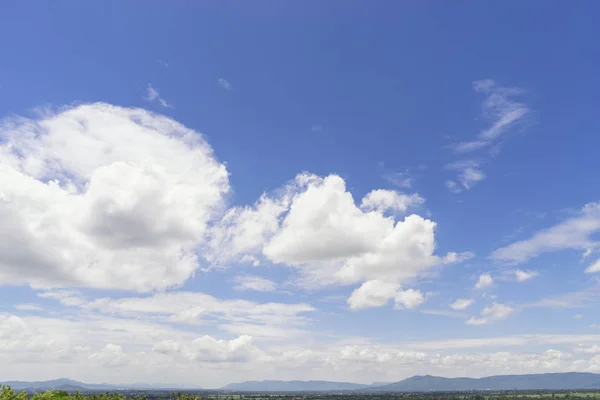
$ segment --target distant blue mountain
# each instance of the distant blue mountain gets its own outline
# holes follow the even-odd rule
[[[222,390],[230,391],[265,392],[329,392],[344,391],[367,392],[421,392],[444,391],[474,391],[497,390],[555,390],[600,389],[600,374],[571,372],[569,373],[556,373],[521,375],[501,375],[482,378],[446,378],[427,375],[423,376],[415,376],[395,383],[377,382],[368,385],[348,382],[314,381],[283,381],[271,380],[234,383],[224,386]],[[130,385],[98,384],[89,384],[68,379],[57,379],[46,381],[14,381],[0,382],[0,385],[8,385],[17,390],[36,390],[59,389],[72,391],[77,390],[90,390],[107,391],[129,389],[151,390],[170,389],[178,389],[177,385],[161,385],[138,383]]]
[[[316,392],[347,391],[370,392],[420,392],[443,391],[474,391],[497,390],[534,390],[538,389],[557,390],[580,389],[600,389],[600,374],[570,372],[572,373],[558,373],[519,375],[504,375],[481,378],[446,378],[427,375],[423,376],[415,376],[395,383],[375,382],[370,385],[342,382],[318,381],[279,381],[271,380],[234,383],[224,386],[222,390],[232,391],[263,392]]]
[[[319,381],[288,381],[266,380],[264,381],[249,381],[238,383],[234,383],[224,386],[221,390],[234,391],[263,392],[299,392],[322,391],[350,391],[368,387],[371,385],[366,385],[354,383],[341,382]]]
[[[375,386],[379,386],[388,385],[393,383],[395,382],[380,382],[376,381],[374,382],[369,385],[370,387]]]
[[[600,389],[600,374],[572,372],[568,373],[555,373],[520,375],[503,375],[480,378],[446,378],[427,375],[423,376],[415,376],[395,383],[368,388],[367,391],[390,392],[413,392],[446,391],[521,390],[534,390],[538,389],[555,390],[582,389]]]
[[[183,387],[176,385],[152,384],[140,383],[119,385],[111,384],[90,384],[64,378],[45,381],[12,381],[0,382],[0,385],[7,385],[16,390],[47,390],[51,389],[72,391],[81,390],[108,391],[130,389],[147,390],[176,389],[180,388],[183,389]]]
[[[88,384],[64,378],[45,381],[12,381],[0,382],[1,385],[7,385],[17,390],[36,389],[60,389],[71,390],[68,388],[76,388],[92,390],[113,390],[118,387],[114,385],[104,384]]]

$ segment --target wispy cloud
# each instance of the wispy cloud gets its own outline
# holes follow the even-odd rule
[[[464,310],[470,306],[473,302],[473,299],[458,299],[451,304],[450,303],[450,307],[455,310]]]
[[[586,268],[585,272],[588,273],[595,273],[600,272],[600,259],[598,259],[598,260],[587,268]]]
[[[523,103],[513,100],[514,97],[524,94],[524,90],[517,88],[500,87],[491,79],[474,81],[473,88],[476,92],[485,94],[486,97],[482,105],[482,114],[484,118],[490,121],[490,125],[478,133],[474,141],[461,142],[454,146],[455,151],[459,153],[472,152],[488,146],[492,144],[497,140],[519,124],[523,122],[526,116],[530,113],[530,109]]]
[[[463,312],[439,309],[424,309],[419,311],[424,314],[442,316],[456,318],[465,318],[469,315]]]
[[[472,325],[482,325],[487,324],[491,322],[504,319],[514,312],[514,309],[511,307],[503,304],[497,303],[493,303],[492,306],[486,307],[482,310],[480,318],[472,317],[466,321],[467,324]]]
[[[486,178],[485,173],[480,168],[479,163],[473,160],[461,160],[446,165],[446,169],[456,171],[458,183],[449,179],[446,183],[446,187],[453,192],[457,193],[463,190],[468,190],[474,186],[478,182]]]
[[[414,179],[411,175],[408,170],[405,171],[388,173],[383,175],[383,178],[393,185],[398,187],[407,189],[412,187]]]
[[[243,275],[235,278],[234,280],[236,284],[233,288],[234,290],[243,291],[273,292],[277,289],[277,284],[271,280],[257,276],[247,275]]]
[[[600,339],[600,335],[596,334],[583,335],[581,334],[526,334],[522,335],[500,336],[495,337],[454,339],[447,339],[407,343],[403,343],[403,347],[407,348],[425,350],[460,349],[498,347],[515,347],[531,345],[556,345],[586,343],[597,343]]]
[[[600,353],[600,345],[596,344],[589,345],[579,344],[573,348],[573,352],[577,353],[581,353],[594,354]]]
[[[473,153],[489,147],[491,156],[499,154],[501,138],[521,125],[532,111],[525,104],[514,100],[514,97],[524,94],[524,90],[518,88],[504,87],[500,86],[490,79],[473,82],[473,88],[475,92],[484,94],[486,96],[482,104],[482,117],[489,122],[488,126],[479,132],[473,140],[458,143],[450,146],[457,154]],[[471,160],[460,160],[446,165],[447,169],[457,171],[458,175],[455,180],[447,180],[445,184],[448,190],[454,193],[459,193],[464,190],[468,190],[477,182],[487,177],[479,167],[479,162]]]
[[[447,180],[445,183],[446,188],[453,193],[459,193],[463,191],[463,188],[456,182],[452,180]]]
[[[577,308],[588,306],[596,304],[600,298],[600,285],[595,285],[595,286],[578,291],[577,291],[551,296],[546,297],[534,302],[522,305],[523,308],[556,308],[560,309]]]
[[[15,306],[16,309],[22,311],[41,311],[44,309],[43,308],[36,304],[26,303],[24,304],[19,304]]]
[[[600,247],[600,242],[594,241],[592,237],[593,234],[600,231],[600,203],[590,203],[585,206],[577,215],[562,222],[554,226],[536,232],[531,238],[513,243],[507,246],[497,249],[491,254],[491,258],[511,264],[517,264],[522,263],[543,253],[569,249],[581,250],[585,251]],[[589,272],[594,272],[589,269],[595,267],[593,265],[588,268]]]
[[[476,289],[483,289],[492,286],[494,282],[493,279],[489,273],[485,273],[480,275],[477,282],[475,286]]]
[[[520,282],[524,282],[540,275],[541,274],[537,271],[532,271],[524,270],[516,269],[518,270],[511,271],[514,275],[517,281]]]
[[[223,88],[229,91],[233,90],[233,89],[230,83],[226,80],[222,78],[219,78],[218,81],[219,85]]]
[[[157,102],[162,106],[168,108],[172,108],[172,105],[170,104],[160,96],[159,92],[150,84],[148,84],[148,86],[146,90],[146,100],[150,101],[151,102]]]

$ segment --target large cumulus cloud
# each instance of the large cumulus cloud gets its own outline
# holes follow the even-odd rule
[[[98,103],[68,109],[33,120],[20,118],[4,120],[0,128],[0,220],[0,283],[28,283],[34,286],[71,285],[144,291],[179,285],[192,275],[199,263],[194,248],[204,241],[208,222],[224,207],[224,197],[229,190],[227,169],[213,157],[212,150],[199,134],[170,119],[143,110],[117,107]]]

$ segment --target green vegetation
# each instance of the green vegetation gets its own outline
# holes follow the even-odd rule
[[[102,393],[92,391],[84,393],[61,390],[49,390],[37,392],[25,391],[18,392],[8,386],[2,386],[0,392],[0,400],[340,400],[344,399],[359,400],[532,400],[536,399],[545,400],[557,399],[564,400],[600,400],[600,391],[498,391],[476,392],[454,392],[442,393],[438,392],[420,393],[359,393],[355,392],[321,393],[239,393],[215,391],[202,393],[190,391],[173,393],[165,391],[147,390],[149,391],[129,390]]]
[[[63,390],[47,390],[42,392],[32,393],[25,391],[17,392],[9,386],[2,386],[0,393],[0,400],[148,400],[151,398],[161,398],[165,400],[203,400],[200,395],[193,393],[184,393],[180,392],[174,393],[165,393],[161,396],[155,396],[139,395],[129,396],[125,393],[120,392],[92,393],[82,393],[78,391],[73,393]]]

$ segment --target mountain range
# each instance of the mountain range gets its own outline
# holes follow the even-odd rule
[[[64,378],[45,381],[8,381],[0,382],[0,385],[7,385],[16,390],[47,390],[51,389],[73,391],[79,390],[82,391],[108,391],[132,389],[137,390],[156,390],[182,388],[180,385],[169,385],[140,383],[119,385],[111,384],[91,384]]]
[[[511,390],[534,390],[538,389],[557,390],[580,389],[600,389],[600,374],[570,372],[572,373],[555,373],[520,375],[502,375],[479,378],[446,378],[427,375],[423,376],[415,376],[398,382],[371,388],[374,391],[401,392],[446,391]]]
[[[338,392],[342,391],[367,392],[420,392],[443,391],[526,390],[557,390],[600,389],[600,374],[570,372],[568,373],[556,373],[521,375],[500,375],[481,378],[447,378],[428,375],[411,377],[394,383],[382,382],[374,382],[370,384],[363,384],[344,382],[318,381],[279,381],[275,380],[251,381],[228,384],[220,389],[225,391],[252,392]],[[165,390],[186,389],[180,385],[147,384],[143,383],[122,385],[106,384],[89,384],[68,379],[57,379],[48,381],[12,381],[0,382],[0,385],[8,385],[17,390],[42,390],[53,389],[73,391],[77,390],[86,391],[96,390],[101,391],[126,390]]]
[[[229,384],[221,388],[222,390],[231,391],[273,392],[289,392],[324,391],[349,391],[358,390],[372,386],[362,384],[343,382],[319,381],[287,381],[266,380],[262,381],[249,381]]]
[[[519,375],[502,375],[479,378],[446,378],[427,375],[423,376],[416,376],[394,383],[377,382],[372,384],[364,384],[318,381],[252,381],[225,385],[221,390],[238,391],[281,392],[288,391],[349,391],[372,392],[417,392],[440,391],[467,391],[490,390],[534,390],[538,389],[557,390],[580,389],[600,389],[600,374],[571,372],[569,373],[558,373]]]

